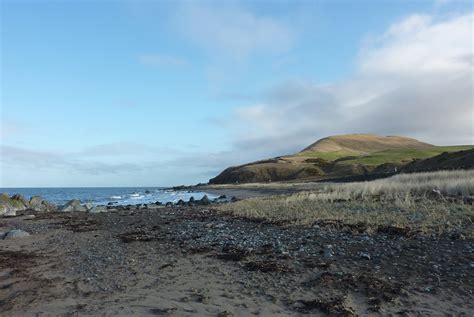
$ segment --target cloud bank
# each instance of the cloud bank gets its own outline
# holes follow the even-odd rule
[[[303,80],[285,82],[268,91],[264,102],[241,107],[235,111],[233,121],[235,137],[234,145],[237,150],[265,149],[269,153],[289,153],[301,149],[317,139],[328,135],[359,132],[392,135],[406,135],[437,144],[474,143],[473,90],[473,13],[464,15],[452,16],[440,20],[428,15],[412,15],[390,26],[385,33],[366,42],[359,53],[356,62],[356,71],[348,80],[324,84]]]

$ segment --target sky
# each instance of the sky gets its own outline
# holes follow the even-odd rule
[[[426,0],[246,1],[49,1],[0,0],[0,187],[164,186],[205,182],[226,167],[264,158],[293,153],[325,136],[350,133],[370,133],[407,136],[438,145],[474,144],[474,44],[473,25],[474,9],[471,1]]]

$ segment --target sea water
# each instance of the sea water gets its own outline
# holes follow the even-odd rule
[[[111,187],[109,188],[101,187],[99,188],[0,188],[0,192],[10,194],[8,195],[20,194],[24,196],[28,199],[32,196],[38,195],[50,202],[61,205],[72,199],[79,199],[82,203],[89,202],[95,205],[105,205],[112,203],[115,205],[129,205],[153,203],[158,201],[162,203],[170,202],[174,203],[181,199],[187,201],[192,197],[197,200],[201,199],[206,194],[211,200],[218,196],[203,192],[185,191],[178,191],[170,189],[155,187]]]

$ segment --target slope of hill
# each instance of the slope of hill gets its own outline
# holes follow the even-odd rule
[[[407,165],[403,167],[402,172],[421,172],[441,170],[456,169],[474,169],[474,149],[470,149],[454,152],[445,152],[439,155],[432,157],[420,160],[416,160]]]
[[[349,135],[341,135],[328,137],[317,141],[302,151],[293,155],[279,157],[228,168],[208,182],[212,184],[262,182],[277,181],[306,180],[320,180],[380,173],[388,173],[409,165],[418,160],[428,159],[446,152],[454,152],[473,149],[474,146],[436,146],[410,138],[398,136],[382,136],[367,134],[353,134]],[[453,161],[450,168],[458,164]],[[418,165],[423,165],[422,161],[418,161]]]

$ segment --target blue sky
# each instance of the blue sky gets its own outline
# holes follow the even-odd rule
[[[413,136],[437,144],[473,144],[473,33],[473,9],[470,1],[143,1],[17,1],[1,0],[1,84],[0,186],[153,186],[205,182],[225,167],[257,159],[294,152],[319,138],[333,134],[364,132]]]

